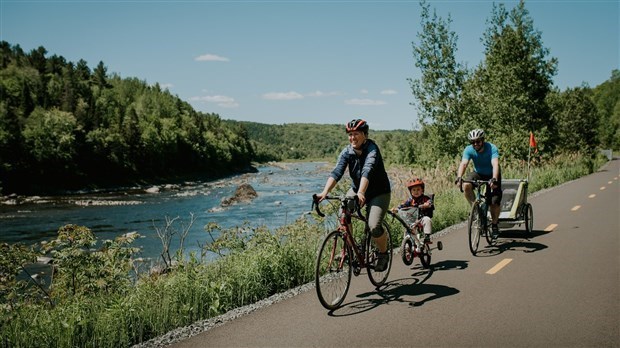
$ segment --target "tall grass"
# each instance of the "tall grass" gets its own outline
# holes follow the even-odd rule
[[[324,231],[323,226],[301,218],[292,224],[273,231],[262,228],[240,228],[232,233],[223,233],[229,240],[221,244],[227,247],[218,250],[223,256],[213,261],[206,262],[196,255],[180,262],[170,273],[141,276],[127,292],[93,296],[77,296],[65,298],[52,307],[45,303],[26,303],[12,307],[0,303],[0,347],[127,347],[197,321],[213,317],[235,308],[250,304],[276,293],[307,283],[313,279],[315,254]],[[393,207],[406,198],[407,193],[404,183],[412,177],[422,177],[426,182],[427,193],[435,193],[436,207],[433,223],[435,232],[464,220],[468,213],[468,205],[454,184],[457,161],[453,163],[439,163],[431,169],[396,167],[389,169],[394,184]],[[578,155],[565,155],[545,163],[533,165],[530,178],[530,192],[556,185],[590,173],[604,163],[603,158],[585,159]],[[504,178],[525,178],[528,174],[523,171],[523,163],[503,163]],[[395,246],[399,244],[401,237],[396,225],[392,224],[392,232]]]

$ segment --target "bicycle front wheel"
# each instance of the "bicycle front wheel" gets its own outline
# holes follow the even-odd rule
[[[385,284],[391,269],[392,261],[392,245],[391,234],[387,225],[384,221],[382,225],[387,238],[386,240],[388,263],[384,271],[376,271],[375,268],[380,250],[373,238],[369,235],[366,236],[366,263],[368,276],[370,281],[375,287],[379,287]]]
[[[421,252],[419,256],[422,266],[426,269],[430,268],[431,262],[431,253],[430,249],[431,247],[429,243],[423,243],[423,245],[421,249]]]
[[[477,252],[479,244],[480,238],[480,234],[482,223],[479,213],[479,203],[474,201],[469,217],[468,222],[468,226],[469,246],[471,253],[475,256]]]
[[[350,287],[352,270],[352,260],[353,256],[342,232],[338,231],[331,231],[324,239],[317,256],[315,278],[315,284],[317,295],[321,304],[327,309],[332,310],[338,308],[344,300]]]

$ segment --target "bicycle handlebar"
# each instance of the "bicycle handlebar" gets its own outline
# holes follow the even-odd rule
[[[343,202],[347,199],[353,199],[355,203],[355,211],[359,217],[363,219],[364,218],[361,212],[361,208],[359,204],[359,201],[357,196],[350,197],[338,196],[340,197],[328,196],[328,195],[324,197],[324,200],[338,200],[342,202]],[[319,207],[318,195],[314,193],[312,197],[313,199],[312,207],[320,217],[325,217],[325,214],[321,212],[320,208]]]
[[[459,183],[459,187],[461,192],[464,192],[462,185],[464,183],[470,183],[475,186],[473,187],[478,187],[482,184],[486,185],[486,186],[490,185],[489,181],[483,180],[470,180],[460,179]]]
[[[317,194],[313,194],[312,199],[313,197],[312,206],[312,207],[320,217],[325,217],[325,214],[320,211],[319,205],[318,198]],[[326,196],[325,199],[329,199],[332,197]]]

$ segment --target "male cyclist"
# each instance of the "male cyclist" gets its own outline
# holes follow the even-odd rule
[[[502,196],[501,181],[501,170],[499,162],[499,152],[497,147],[493,144],[485,141],[485,132],[481,129],[474,129],[468,133],[468,137],[470,144],[464,149],[461,161],[457,171],[457,177],[456,184],[463,187],[465,197],[472,205],[475,199],[472,184],[462,182],[462,178],[470,161],[473,161],[474,167],[474,171],[467,174],[464,180],[488,180],[491,188],[491,192],[487,192],[486,199],[488,205],[489,203],[492,223],[492,238],[496,239],[499,235],[498,220],[501,208],[500,204]]]
[[[388,250],[387,237],[381,225],[390,204],[391,194],[390,184],[379,148],[375,142],[368,138],[369,127],[367,122],[361,119],[354,119],[346,124],[346,130],[350,144],[343,149],[338,158],[336,166],[331,173],[322,192],[317,196],[320,202],[324,199],[342,177],[347,168],[352,181],[351,187],[346,196],[357,196],[361,206],[368,205],[368,222],[372,236],[380,250],[375,270],[381,272],[387,268],[389,259],[387,254]]]

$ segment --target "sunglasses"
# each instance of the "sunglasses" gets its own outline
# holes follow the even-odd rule
[[[479,139],[475,140],[469,142],[472,144],[483,143],[483,140],[482,139]]]

